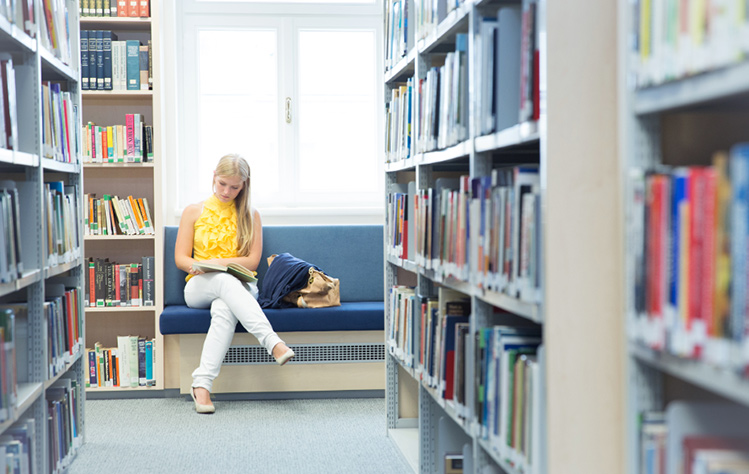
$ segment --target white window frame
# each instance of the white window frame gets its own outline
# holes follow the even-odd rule
[[[189,161],[186,165],[184,159],[190,152],[197,153],[197,137],[189,132],[189,120],[197,115],[197,100],[185,100],[189,97],[197,97],[197,75],[194,70],[197,64],[197,46],[195,31],[200,28],[227,29],[265,26],[279,28],[279,41],[296,40],[296,30],[292,27],[311,28],[372,28],[375,32],[377,72],[381,70],[382,58],[382,35],[381,0],[377,0],[371,4],[311,4],[305,3],[289,4],[217,2],[202,2],[194,0],[176,1],[176,36],[181,46],[176,48],[180,55],[177,59],[176,73],[179,83],[175,97],[179,105],[177,136],[178,148],[173,155],[174,169],[189,169]],[[381,223],[384,216],[384,196],[383,204],[364,207],[260,207],[265,224]],[[298,87],[295,76],[287,83],[289,75],[283,73],[296,63],[296,57],[281,57],[279,67],[279,110],[282,110],[286,90],[294,91],[293,101],[298,105]],[[174,212],[175,219],[181,214],[182,209],[178,202],[179,178],[173,179],[167,185],[167,204]],[[384,145],[383,114],[382,107],[376,107],[377,115],[376,145],[380,151]],[[384,189],[384,175],[381,154],[376,153],[378,189]],[[382,104],[384,91],[381,87],[376,89],[375,104]],[[281,148],[287,145],[282,139],[279,144],[279,150],[282,156],[291,156]],[[187,64],[186,54],[193,54],[191,65]],[[284,34],[285,28],[292,28],[290,34]],[[297,167],[287,165],[285,169],[292,169],[296,171]],[[279,122],[284,120],[283,114],[279,114]],[[353,179],[372,178],[358,176]],[[376,83],[382,82],[377,78]]]

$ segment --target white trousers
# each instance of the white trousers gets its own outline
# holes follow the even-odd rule
[[[256,285],[242,282],[227,273],[213,272],[194,276],[185,285],[184,294],[187,305],[192,308],[210,308],[211,322],[203,347],[199,366],[192,374],[193,379],[192,387],[202,387],[211,391],[213,381],[219,374],[222,362],[231,343],[238,321],[251,334],[255,336],[270,355],[275,345],[282,341],[272,328],[256,299],[258,294]]]

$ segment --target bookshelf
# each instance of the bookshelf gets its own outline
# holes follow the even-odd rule
[[[473,1],[451,5],[441,2],[385,2],[386,166],[387,216],[385,242],[388,434],[415,472],[445,472],[446,455],[463,455],[463,472],[540,473],[573,472],[624,472],[624,462],[625,336],[621,313],[623,284],[617,273],[623,262],[617,134],[617,63],[611,59],[616,43],[616,7],[605,2],[578,0],[569,2]],[[436,296],[446,288],[460,293],[471,303],[463,348],[455,335],[455,361],[462,350],[463,372],[454,383],[452,400],[429,378],[435,376],[422,364],[423,348],[438,339],[421,329],[421,296]],[[495,175],[489,190],[523,182],[516,173],[509,182],[498,176],[497,169],[537,169],[530,195],[519,216],[532,216],[524,226],[482,220],[480,178]],[[456,243],[448,257],[425,258],[431,228],[427,216],[437,207],[433,197],[440,184],[467,175],[466,185],[451,184],[458,210],[465,209],[465,243]],[[431,69],[453,61],[450,85],[463,82],[467,90],[440,97],[440,104],[456,105],[439,118],[456,127],[441,143],[434,135],[440,124],[424,123],[423,102],[429,103]],[[488,268],[477,255],[493,258],[492,233],[509,228],[531,239],[517,238],[521,274],[503,275],[493,260]],[[510,377],[512,332],[528,332],[521,345],[530,346],[517,379]],[[403,297],[394,304],[389,290],[397,285],[415,289],[416,305]],[[493,337],[504,346],[482,346],[482,337],[497,326],[509,327],[507,334]],[[534,34],[524,39],[524,9],[532,3],[535,9]],[[498,49],[500,58],[491,68],[485,63],[496,33],[498,42],[516,48]],[[502,401],[520,387],[534,395],[518,397],[526,408],[516,404],[503,409]],[[500,376],[486,385],[487,359]],[[454,211],[453,220],[462,231],[460,211]],[[389,21],[404,10],[408,21]],[[465,50],[465,63],[450,54]],[[497,34],[488,18],[497,19]],[[502,100],[492,108],[492,95]],[[520,91],[528,74],[527,91]],[[501,428],[512,418],[512,428]],[[495,350],[488,358],[484,347]],[[485,400],[496,400],[492,409]],[[461,384],[465,394],[456,395]]]
[[[153,341],[153,371],[150,385],[116,386],[115,381],[107,385],[105,376],[86,388],[88,395],[95,397],[116,397],[124,392],[158,390],[164,390],[164,341],[158,329],[158,319],[163,303],[161,279],[163,262],[163,235],[158,231],[163,223],[163,207],[162,188],[164,156],[161,150],[162,119],[161,94],[161,30],[159,25],[161,1],[138,2],[149,6],[145,16],[139,9],[136,16],[106,16],[105,12],[91,11],[80,18],[80,30],[112,32],[112,88],[105,90],[95,88],[82,91],[82,117],[84,125],[91,123],[106,130],[116,140],[104,150],[87,151],[83,166],[85,195],[101,199],[106,195],[117,196],[121,210],[128,212],[139,204],[131,204],[129,210],[122,207],[122,200],[129,201],[128,196],[142,200],[150,215],[153,232],[129,234],[124,232],[117,218],[114,223],[115,231],[90,230],[85,237],[85,256],[87,263],[92,259],[107,259],[121,269],[118,273],[116,268],[111,273],[120,277],[122,292],[112,291],[108,297],[119,302],[106,303],[106,291],[97,306],[87,306],[86,348],[93,349],[97,343],[104,349],[118,349],[118,336],[136,336]],[[143,76],[144,66],[140,65],[139,85],[129,86],[124,80],[129,67],[123,58],[121,67],[117,66],[119,54],[115,49],[133,45],[151,46],[147,57],[151,72]],[[144,153],[131,153],[127,150],[128,114],[140,114],[142,123],[152,127],[150,158],[147,147]],[[141,301],[126,301],[122,296],[128,281],[147,281],[144,257],[152,258],[153,278],[153,291],[135,290]],[[140,264],[139,275],[131,277],[125,269],[130,264]],[[117,134],[122,136],[122,153],[117,148]],[[130,223],[130,230],[140,226],[123,216],[122,220]],[[146,146],[147,137],[142,137],[142,146]],[[101,137],[101,133],[94,131],[93,137]],[[151,86],[145,82],[150,74]],[[112,130],[117,125],[125,127]],[[132,63],[129,71],[132,79]],[[94,60],[90,54],[89,63]]]
[[[83,442],[85,430],[85,395],[82,390],[84,373],[82,358],[84,315],[80,297],[83,287],[83,246],[81,221],[82,177],[79,142],[80,102],[77,55],[78,48],[77,3],[73,0],[50,2],[14,2],[0,9],[0,50],[3,128],[0,150],[0,172],[2,203],[3,257],[0,263],[0,306],[3,314],[0,363],[2,367],[2,393],[0,397],[0,430],[4,452],[13,457],[13,462],[30,472],[60,472],[69,466]],[[70,435],[68,441],[51,429],[48,419]]]
[[[675,21],[659,1],[651,4],[651,12],[620,3],[620,58],[627,74],[621,92],[623,119],[620,127],[624,146],[622,173],[626,185],[625,204],[627,223],[626,302],[628,377],[631,382],[627,396],[628,459],[631,469],[647,465],[645,455],[666,459],[666,472],[677,472],[686,445],[691,445],[710,462],[704,442],[721,444],[724,450],[747,451],[746,445],[728,449],[729,439],[747,436],[746,419],[749,409],[745,328],[745,235],[742,224],[743,189],[746,185],[742,169],[748,134],[738,126],[746,116],[747,78],[746,46],[741,40],[749,30],[749,21],[743,11],[729,9],[717,11],[704,23],[692,24],[689,35],[706,35],[687,49],[683,43],[667,47],[653,25],[659,17],[666,28]],[[631,42],[644,34],[655,35],[648,47],[635,48]],[[654,15],[638,32],[628,27],[647,13]],[[655,270],[667,258],[662,274]],[[689,209],[689,224],[685,219],[684,209]],[[668,212],[652,214],[656,207]],[[652,216],[642,220],[641,210]],[[681,15],[681,5],[673,13]],[[646,242],[650,249],[642,252]]]

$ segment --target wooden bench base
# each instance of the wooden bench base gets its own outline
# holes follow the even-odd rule
[[[384,390],[386,385],[385,365],[384,360],[357,362],[296,363],[293,361],[281,367],[274,363],[263,364],[223,365],[220,374],[213,383],[213,393],[303,392],[329,391]],[[298,345],[305,346],[347,344],[382,344],[384,340],[384,331],[342,331],[340,332],[299,332],[279,333],[280,337],[290,346]],[[198,366],[205,334],[183,334],[166,337],[171,339],[168,344],[173,355],[179,354],[179,383],[180,393],[188,394],[192,380],[191,373]],[[257,339],[246,333],[239,333],[234,336],[231,347],[244,346],[259,346]],[[173,347],[176,341],[178,348]]]

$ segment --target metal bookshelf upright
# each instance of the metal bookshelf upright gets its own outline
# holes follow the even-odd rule
[[[623,68],[621,90],[622,175],[626,191],[624,202],[627,229],[626,302],[627,341],[626,345],[628,385],[626,411],[628,472],[639,472],[646,464],[647,435],[644,421],[656,414],[664,429],[665,468],[668,473],[678,472],[683,441],[688,437],[726,437],[731,423],[716,429],[699,410],[702,403],[708,403],[716,420],[724,409],[744,425],[731,436],[749,435],[745,422],[749,413],[749,381],[746,376],[747,344],[735,319],[743,323],[747,310],[730,307],[726,313],[720,304],[727,288],[718,283],[706,293],[703,286],[722,276],[737,282],[742,272],[736,267],[716,269],[727,255],[732,266],[743,258],[733,245],[725,255],[718,233],[728,237],[732,245],[747,238],[740,233],[741,210],[734,211],[742,198],[739,160],[734,147],[749,140],[744,126],[749,95],[749,66],[746,43],[740,40],[749,30],[745,12],[729,9],[716,11],[709,21],[692,27],[691,34],[705,34],[705,39],[690,46],[694,49],[684,56],[684,42],[669,49],[656,34],[649,51],[632,42],[660,27],[646,20],[637,31],[632,25],[651,12],[668,28],[674,20],[661,1],[638,8],[625,1],[619,2],[619,60]],[[706,213],[696,201],[689,200],[690,218],[716,245],[700,259],[690,238],[680,247],[692,265],[711,265],[685,271],[683,259],[674,260],[668,249],[668,269],[658,278],[649,263],[659,258],[653,253],[644,265],[637,258],[642,241],[653,244],[653,222],[641,222],[637,214],[644,208],[640,198],[653,199],[657,178],[664,178],[671,190],[665,202],[670,210],[677,198],[677,182],[685,180],[699,187],[702,179],[713,179],[715,207]],[[640,304],[642,295],[651,298],[656,294],[652,286],[640,289],[637,271],[652,281],[666,281],[670,289],[661,309]],[[722,153],[730,173],[730,212],[723,221],[721,197],[726,190],[715,158]],[[681,213],[669,213],[664,219],[668,243],[679,238]],[[677,295],[684,294],[701,309],[686,309]],[[698,284],[681,285],[695,270],[701,275]],[[742,293],[738,288],[730,286],[731,301]],[[704,178],[694,173],[706,169],[714,178]],[[730,230],[723,231],[722,223],[727,221]],[[706,193],[700,202],[710,202]],[[711,310],[703,309],[709,300]]]
[[[16,94],[9,99],[15,103],[15,119],[17,126],[17,148],[0,150],[0,178],[15,182],[19,192],[19,222],[22,235],[20,261],[23,265],[22,275],[0,284],[0,305],[17,307],[15,317],[15,340],[10,341],[6,333],[4,351],[12,344],[16,359],[13,369],[3,367],[3,377],[10,377],[10,370],[14,371],[18,381],[15,401],[3,395],[3,420],[0,424],[0,434],[7,435],[32,421],[35,428],[25,448],[25,458],[14,461],[34,472],[60,472],[70,465],[85,438],[85,417],[84,368],[82,361],[82,335],[84,314],[81,301],[70,298],[67,310],[71,324],[65,334],[70,336],[63,355],[53,344],[59,342],[51,324],[57,317],[50,312],[49,300],[53,285],[60,283],[67,290],[83,292],[83,257],[81,216],[82,182],[78,135],[80,103],[78,55],[78,3],[74,0],[54,2],[55,16],[45,16],[53,3],[31,2],[35,22],[24,22],[22,11],[30,2],[14,2],[6,7],[19,15],[0,16],[0,53],[9,55],[13,62]],[[52,431],[49,424],[58,399],[60,388],[68,394],[70,445],[55,443],[57,433]],[[44,116],[48,114],[52,96],[45,93],[48,83],[59,84],[60,118],[68,121],[67,125],[61,122],[52,126],[62,141],[49,148],[50,129],[45,129]],[[48,187],[49,182],[61,183],[66,188],[55,207],[56,216],[69,218],[68,223],[52,222],[46,216],[54,199]],[[47,46],[46,21],[54,21],[56,26],[67,30]],[[50,249],[48,236],[60,230],[60,240]],[[3,224],[3,233],[11,226],[7,219]],[[79,318],[80,326],[75,328],[75,317]],[[75,339],[75,333],[80,330],[81,338]],[[61,243],[68,237],[71,245]]]
[[[423,381],[419,367],[402,360],[394,343],[388,342],[386,393],[388,434],[416,473],[445,472],[446,454],[462,456],[463,472],[496,472],[507,473],[624,472],[624,362],[625,358],[624,325],[619,315],[622,298],[620,270],[623,258],[619,201],[620,185],[617,133],[617,63],[613,60],[616,42],[616,6],[589,0],[519,2],[489,0],[456,2],[454,9],[438,1],[434,24],[424,37],[415,36],[412,26],[427,18],[427,2],[389,2],[385,3],[386,38],[390,12],[406,11],[408,29],[397,51],[405,50],[386,65],[383,77],[387,101],[409,78],[422,79],[430,67],[442,65],[446,54],[455,50],[456,35],[467,34],[469,135],[457,143],[436,150],[411,152],[408,156],[385,156],[386,194],[414,180],[416,190],[431,188],[439,177],[461,174],[475,178],[488,175],[495,169],[520,165],[537,164],[540,177],[540,298],[534,301],[482,287],[474,267],[467,278],[457,278],[392,255],[389,234],[385,238],[386,333],[394,314],[389,305],[388,289],[396,285],[414,287],[418,295],[435,295],[439,286],[455,290],[471,299],[470,334],[475,337],[481,329],[497,325],[532,326],[541,329],[540,394],[536,401],[538,443],[534,466],[513,458],[485,439],[473,408],[457,407]],[[483,80],[477,68],[483,17],[496,17],[500,6],[533,4],[536,9],[538,56],[538,120],[521,120],[484,135],[476,122],[482,103],[479,93]],[[478,395],[473,384],[480,370],[472,358],[477,349],[474,338],[467,339],[469,357],[465,372],[467,402],[473,403]],[[411,129],[412,144],[421,130],[417,111]]]

